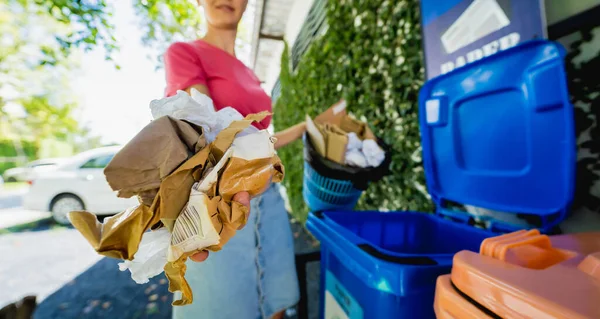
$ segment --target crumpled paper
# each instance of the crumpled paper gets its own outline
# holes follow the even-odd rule
[[[365,168],[369,165],[366,158],[360,149],[351,149],[346,152],[345,157],[345,163],[351,166]]]
[[[364,168],[369,167],[378,167],[385,159],[385,153],[374,139],[365,139],[361,141],[355,132],[351,132],[347,134],[348,138],[348,142],[346,146],[345,159],[345,163],[351,166]]]
[[[385,153],[374,140],[368,139],[363,141],[362,152],[366,159],[369,166],[374,167],[378,167],[385,159]]]
[[[161,179],[160,185],[151,205],[141,204],[109,218],[105,219],[104,223],[99,223],[94,214],[87,212],[71,212],[69,216],[72,223],[90,243],[98,253],[110,257],[133,261],[145,233],[149,229],[158,229],[163,226],[172,233],[177,219],[189,200],[193,185],[200,181],[218,164],[232,144],[236,135],[250,126],[252,122],[264,119],[269,113],[265,112],[248,116],[240,121],[235,121],[218,133],[214,141],[198,151],[185,161],[166,177],[162,178],[160,174],[152,173],[147,176],[144,169],[135,173],[138,163],[124,156],[116,156],[106,168],[113,178],[121,175],[134,179],[141,174],[145,180]],[[257,196],[268,187],[269,183],[281,181],[284,175],[283,166],[276,154],[272,158],[249,161],[242,158],[232,157],[225,166],[219,179],[222,184],[212,186],[207,194],[209,200],[206,204],[211,213],[214,228],[220,227],[220,242],[207,248],[216,252],[233,236],[238,228],[246,223],[245,217],[248,211],[246,207],[231,200],[234,194],[245,191],[249,192],[251,196]],[[192,292],[184,277],[186,268],[185,260],[198,251],[185,252],[177,261],[166,263],[164,271],[170,282],[169,291],[182,291],[182,299],[175,301],[173,305],[184,305],[193,302]],[[130,153],[136,150],[141,153],[137,158],[147,157],[150,162],[154,157],[156,169],[163,166],[160,160],[164,160],[161,149],[157,149],[155,144],[139,145],[131,141],[121,152]],[[163,136],[163,131],[142,130],[135,138],[142,141],[152,141]],[[160,117],[157,121],[166,118],[175,128],[185,122],[167,117]],[[170,140],[173,143],[182,143],[179,138]],[[145,192],[148,186],[139,189]],[[136,184],[132,181],[124,185]]]
[[[143,284],[148,283],[150,278],[158,275],[164,271],[164,266],[167,262],[167,251],[168,251],[171,238],[171,233],[164,227],[157,230],[147,232],[143,235],[136,254],[133,260],[126,260],[118,265],[121,271],[130,270],[133,280],[138,284]]]
[[[357,135],[355,132],[351,132],[347,134],[348,138],[347,150],[349,151],[352,150],[360,150],[362,147],[363,142],[362,141]]]
[[[242,120],[243,116],[238,111],[231,107],[226,107],[216,112],[212,99],[208,96],[192,88],[190,96],[184,91],[177,91],[176,95],[151,102],[150,107],[153,118],[158,119],[164,116],[169,116],[178,119],[184,120],[202,127],[206,140],[209,144],[214,141],[218,133],[227,127],[234,121]],[[242,136],[259,131],[254,126],[250,126],[238,135]]]
[[[155,196],[162,181],[191,156],[208,145],[200,126],[166,116],[164,116],[153,121],[145,127],[128,143],[114,157],[104,171],[108,183],[113,190],[117,191],[119,197],[129,198],[138,194],[141,198],[143,203],[148,206],[152,205]]]

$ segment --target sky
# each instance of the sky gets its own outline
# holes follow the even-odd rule
[[[81,70],[73,83],[74,91],[78,93],[81,107],[80,116],[82,123],[90,128],[93,134],[102,136],[104,143],[125,143],[133,137],[147,124],[151,121],[149,106],[150,101],[162,97],[165,84],[163,70],[156,70],[156,63],[145,56],[151,51],[141,44],[142,35],[138,28],[133,9],[129,1],[114,1],[114,22],[116,29],[116,36],[120,46],[120,50],[115,56],[116,62],[122,67],[118,71],[112,62],[105,61],[103,50],[96,50],[87,53],[82,56]]]
[[[152,120],[149,105],[152,100],[162,98],[165,86],[164,69],[156,70],[156,62],[146,57],[152,51],[141,44],[142,34],[140,30],[130,1],[116,0],[112,2],[114,6],[114,22],[116,29],[116,36],[121,49],[115,56],[115,60],[121,66],[120,70],[115,69],[114,64],[104,60],[104,54],[103,50],[96,50],[82,55],[81,71],[74,77],[73,86],[74,90],[79,96],[80,106],[80,122],[90,128],[93,134],[101,136],[104,143],[114,143],[125,144]]]

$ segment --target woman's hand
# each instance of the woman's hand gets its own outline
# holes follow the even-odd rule
[[[243,192],[236,194],[233,198],[233,200],[247,207],[248,211],[248,215],[246,216],[246,220],[248,219],[250,211],[250,196],[248,192]],[[201,262],[205,261],[208,257],[209,256],[209,252],[205,250],[195,254],[190,257],[191,260],[197,262]],[[243,227],[239,228],[242,229]]]

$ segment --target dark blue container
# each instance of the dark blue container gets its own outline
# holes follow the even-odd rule
[[[499,233],[534,227],[548,232],[565,218],[573,196],[576,148],[573,121],[573,108],[569,101],[563,62],[564,50],[555,43],[541,41],[532,41],[473,63],[429,81],[422,88],[419,102],[424,166],[428,190],[437,208],[435,213],[326,211],[309,215],[307,227],[322,243],[321,309],[323,318],[435,318],[433,304],[436,277],[450,272],[453,255],[462,250],[478,251],[482,240]],[[448,208],[447,202],[461,203],[503,213],[475,217],[465,212]],[[471,226],[475,220],[484,223],[489,229],[483,230]],[[516,222],[519,218],[536,224]]]
[[[466,249],[478,251],[480,242],[491,235],[488,231],[442,219],[431,214],[417,213],[346,212],[340,211],[311,215],[307,227],[321,242],[321,252],[322,286],[321,305],[326,305],[326,309],[336,308],[338,304],[350,318],[391,318],[398,314],[397,318],[430,318],[433,314],[433,299],[435,288],[435,279],[440,275],[449,273],[454,253]]]
[[[304,164],[303,189],[303,197],[306,203],[311,210],[318,211],[332,209],[343,209],[352,210],[356,205],[363,191],[356,189],[351,181],[329,178],[322,175],[311,167],[309,163],[305,161]]]

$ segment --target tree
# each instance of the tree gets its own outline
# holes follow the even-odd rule
[[[67,139],[77,134],[90,134],[78,126],[72,115],[78,102],[72,99],[67,79],[72,71],[76,69],[77,54],[99,48],[103,49],[107,60],[111,60],[118,47],[115,35],[115,27],[111,21],[115,0],[4,0],[0,5],[0,124],[18,136],[29,136],[39,140],[48,137]],[[155,52],[163,52],[168,44],[178,40],[192,39],[198,37],[202,31],[200,27],[201,17],[196,0],[131,0],[140,24],[144,32],[142,44],[155,48]],[[243,40],[238,46],[248,48],[250,31],[242,23],[240,32]],[[17,107],[26,116],[15,118],[6,109]],[[97,139],[91,144],[81,140],[77,145],[97,144]]]
[[[112,15],[111,6],[104,0],[79,0],[75,1],[59,0],[5,0],[5,8],[18,15],[25,12],[37,18],[52,19],[58,25],[68,28],[67,32],[62,32],[53,36],[54,44],[46,44],[40,47],[42,55],[41,64],[56,64],[63,58],[69,56],[74,48],[81,48],[88,51],[99,45],[103,46],[106,52],[106,56],[109,60],[111,55],[117,48],[116,40],[112,33],[114,27],[109,20]]]
[[[200,34],[201,17],[195,0],[175,0],[171,1],[157,0],[133,0],[133,5],[137,14],[140,19],[140,25],[144,31],[144,36],[141,41],[147,46],[157,48],[159,52],[163,52],[166,45],[175,41],[197,38]]]
[[[103,47],[108,61],[112,59],[112,55],[118,48],[118,44],[114,34],[115,29],[110,20],[113,14],[114,9],[110,1],[104,0],[6,0],[3,10],[7,9],[18,14],[25,11],[37,17],[51,18],[57,23],[68,26],[69,31],[52,36],[53,44],[47,44],[39,48],[44,57],[38,62],[44,65],[48,64],[53,65],[59,62],[63,58],[67,57],[76,49],[91,50],[97,47]],[[131,0],[140,21],[140,25],[144,31],[143,43],[152,47],[163,48],[165,44],[177,39],[190,39],[198,36],[201,17],[198,13],[198,7],[195,1],[185,0]]]
[[[83,132],[72,114],[77,105],[69,86],[69,78],[73,70],[78,67],[77,56],[61,45],[60,39],[67,39],[73,31],[75,27],[56,19],[55,15],[40,9],[38,5],[24,1],[9,0],[0,4],[0,87],[0,124],[3,134],[3,138],[12,140],[18,155],[23,155],[19,150],[23,141],[29,141],[39,149],[49,141],[68,142]]]
[[[75,49],[91,50],[97,47],[103,47],[107,60],[112,60],[112,54],[118,50],[118,44],[114,34],[115,28],[111,21],[114,9],[111,3],[115,0],[5,0],[10,8],[14,10],[19,5],[35,15],[48,17],[63,25],[69,26],[69,31],[52,37],[55,45],[46,45],[39,48],[44,56],[40,63],[47,64],[56,64],[61,58],[68,57]],[[132,0],[132,4],[139,19],[140,26],[144,32],[142,43],[149,47],[155,48],[157,52],[164,52],[165,46],[175,41],[193,39],[198,37],[202,31],[200,27],[202,19],[196,0]],[[243,42],[250,42],[250,32],[242,23],[240,33]]]

